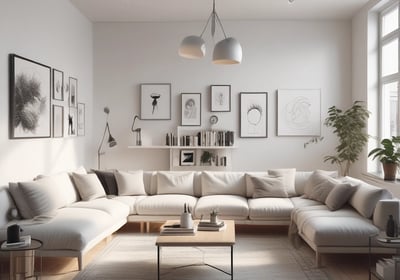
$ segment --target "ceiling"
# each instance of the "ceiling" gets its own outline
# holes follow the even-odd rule
[[[370,0],[294,0],[293,4],[285,0],[216,0],[216,10],[220,18],[224,20],[250,20],[279,19],[286,20],[290,19],[297,20],[316,20],[323,19],[336,20],[351,19],[353,15],[365,5]],[[161,21],[202,21],[207,19],[212,9],[212,0],[70,0],[84,15],[94,22],[128,22]]]

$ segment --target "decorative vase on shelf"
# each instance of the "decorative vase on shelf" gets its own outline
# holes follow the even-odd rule
[[[393,218],[393,215],[389,215],[389,217],[386,226],[386,235],[389,237],[397,237],[397,225]]]

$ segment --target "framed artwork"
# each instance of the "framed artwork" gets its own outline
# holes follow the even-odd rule
[[[51,138],[51,67],[17,55],[13,54],[9,56],[10,62],[10,109],[9,130],[11,139],[32,138]]]
[[[53,99],[63,101],[64,99],[64,76],[63,72],[53,68]]]
[[[195,163],[195,152],[192,150],[181,150],[180,155],[180,165],[183,166],[193,166]]]
[[[161,84],[141,84],[141,120],[171,120],[171,84]]]
[[[70,107],[69,109],[68,118],[68,135],[71,136],[76,136],[77,134],[77,108]]]
[[[320,136],[321,132],[321,93],[320,89],[279,89],[277,99],[277,136]]]
[[[201,124],[201,93],[181,93],[181,125],[184,126],[200,126]]]
[[[262,92],[246,93],[242,92],[240,95],[240,137],[245,138],[266,138],[268,129],[267,125],[268,115],[268,96],[267,92]]]
[[[77,103],[78,87],[78,81],[76,78],[70,77],[69,78],[69,106],[72,107],[77,107]]]
[[[64,135],[64,107],[62,106],[57,105],[53,105],[53,138],[62,138]]]
[[[83,103],[78,103],[77,106],[77,135],[80,136],[84,136],[85,134],[85,104]]]
[[[229,85],[211,85],[211,112],[230,112],[231,110],[231,86]]]

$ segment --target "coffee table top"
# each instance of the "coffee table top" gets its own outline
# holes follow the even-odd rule
[[[178,246],[176,247],[185,246],[189,246],[187,247],[196,246],[230,246],[235,244],[235,225],[233,220],[224,220],[226,225],[226,229],[221,231],[196,231],[195,235],[161,235],[157,237],[156,244],[158,246]],[[178,221],[167,221],[166,224],[177,222]],[[193,223],[198,224],[198,220]]]

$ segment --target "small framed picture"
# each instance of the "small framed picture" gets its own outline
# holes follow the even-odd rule
[[[141,120],[171,120],[171,84],[163,84],[141,84]]]
[[[63,101],[64,99],[64,75],[62,71],[58,70],[53,68],[53,99],[56,100]]]
[[[62,106],[57,105],[53,105],[53,138],[62,138],[64,135],[64,107]]]
[[[69,80],[69,106],[72,107],[77,107],[77,103],[78,87],[78,81],[76,78],[70,77]]]
[[[84,136],[85,134],[85,104],[83,103],[78,103],[77,106],[77,135],[80,136]]]
[[[195,163],[195,154],[194,150],[181,150],[180,157],[180,165],[183,166],[193,166]]]
[[[211,90],[210,88],[211,96],[211,112],[230,112],[231,110],[231,86],[229,85],[211,85]]]
[[[181,93],[181,125],[184,126],[200,126],[201,124],[201,93]]]
[[[241,92],[240,95],[240,137],[245,138],[267,138],[267,131],[268,101],[268,97],[267,92],[263,92],[245,93]]]
[[[69,110],[68,117],[68,135],[71,136],[76,136],[77,134],[77,108],[74,108],[72,106]]]

